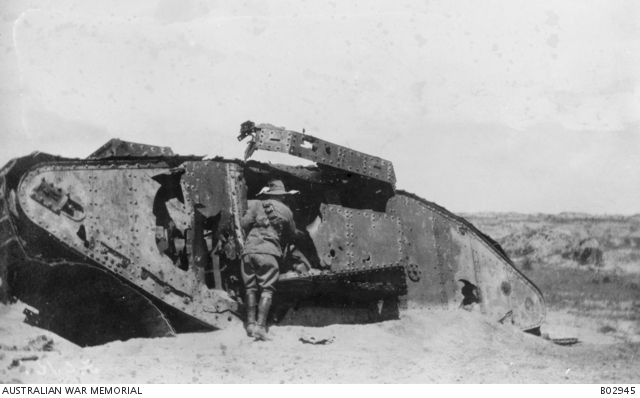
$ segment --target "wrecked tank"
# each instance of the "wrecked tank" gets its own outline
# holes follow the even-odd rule
[[[239,140],[250,138],[244,160],[175,155],[170,148],[112,140],[85,159],[71,159],[37,152],[11,161],[0,170],[0,302],[25,302],[25,322],[57,333],[82,347],[136,337],[160,337],[182,332],[222,329],[243,322],[244,314],[240,258],[244,236],[239,222],[248,203],[272,177],[282,180],[287,188],[300,191],[291,207],[303,236],[294,246],[311,269],[303,274],[286,269],[291,259],[285,257],[270,317],[270,324],[320,326],[338,323],[366,323],[394,319],[407,309],[450,311],[462,308],[479,311],[500,322],[508,322],[537,335],[545,316],[545,303],[540,290],[517,269],[499,245],[462,218],[429,201],[397,188],[392,162],[307,135],[266,124],[258,125],[248,121],[242,124]],[[313,166],[288,166],[248,160],[256,150],[281,152],[314,162]]]

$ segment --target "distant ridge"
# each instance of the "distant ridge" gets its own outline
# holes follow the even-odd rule
[[[518,267],[531,269],[537,266],[552,266],[581,267],[620,272],[640,273],[640,214],[624,215],[591,214],[579,212],[564,212],[557,214],[536,214],[485,212],[476,213],[459,213],[481,231],[490,236],[499,243]]]
[[[507,212],[503,213],[499,212],[480,212],[472,213],[458,212],[458,214],[465,218],[490,218],[508,220],[549,220],[591,220],[624,221],[640,222],[640,214],[628,215],[604,214],[593,214],[577,212],[562,212],[558,214],[530,213],[532,214],[523,213]]]

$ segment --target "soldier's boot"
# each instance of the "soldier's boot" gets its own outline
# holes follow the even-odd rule
[[[256,295],[254,291],[248,291],[246,294],[246,306],[247,322],[247,326],[246,330],[249,337],[254,337],[256,326],[256,310],[257,306],[256,299]]]
[[[257,324],[253,335],[256,339],[266,341],[271,341],[272,339],[267,333],[265,326],[272,300],[271,297],[266,297],[262,296],[260,300],[258,308],[258,315]]]

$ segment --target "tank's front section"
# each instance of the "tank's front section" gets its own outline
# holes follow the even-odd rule
[[[301,200],[309,203],[311,216],[303,222],[312,239],[318,267],[329,273],[327,277],[346,282],[333,290],[326,290],[323,299],[328,301],[337,296],[350,296],[355,299],[389,301],[389,297],[395,295],[399,309],[412,308],[438,310],[477,309],[497,320],[512,322],[525,330],[536,329],[544,321],[545,311],[544,300],[537,287],[518,271],[498,246],[469,223],[443,208],[411,194],[395,189],[395,176],[391,162],[303,134],[266,124],[258,125],[248,121],[242,125],[239,139],[251,136],[246,155],[250,156],[256,149],[286,153],[313,161],[317,166],[314,170],[288,169],[290,176],[287,186],[301,191]],[[321,285],[322,277],[312,277],[310,282],[295,292],[302,295]]]
[[[410,194],[398,190],[396,197],[389,199],[386,212],[401,219],[405,243],[408,294],[401,299],[405,308],[419,308],[438,310],[476,309],[498,321],[512,323],[525,330],[537,329],[544,322],[545,312],[544,298],[536,286],[517,270],[506,256],[490,239],[484,236],[470,224],[441,207]]]

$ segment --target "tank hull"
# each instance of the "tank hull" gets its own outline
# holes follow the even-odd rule
[[[172,155],[171,149],[116,141],[106,144],[87,159],[69,159],[38,153],[9,162],[0,173],[0,301],[20,300],[30,306],[26,313],[28,322],[53,331],[81,345],[93,345],[116,339],[169,336],[176,332],[219,329],[241,324],[244,319],[240,270],[243,235],[239,222],[248,202],[271,176],[282,179],[287,187],[303,192],[292,207],[306,238],[296,243],[313,270],[304,274],[287,272],[285,258],[270,322],[280,324],[320,326],[336,323],[364,323],[395,319],[406,309],[479,311],[496,320],[510,322],[524,330],[537,330],[545,318],[544,300],[538,288],[515,268],[500,246],[469,223],[439,206],[396,188],[391,162],[366,158],[362,170],[354,163],[362,154],[356,153],[347,159],[343,148],[314,139],[313,144],[338,158],[319,159],[311,152],[301,154],[319,161],[319,167],[292,167],[255,162]],[[275,136],[300,141],[310,138],[276,131]],[[308,145],[300,142],[276,148],[303,151]],[[96,326],[84,334],[78,331],[83,323]],[[113,313],[123,314],[114,325]]]
[[[405,299],[407,308],[421,308],[433,310],[453,310],[478,307],[481,312],[498,321],[509,321],[524,330],[534,330],[542,325],[546,313],[543,296],[539,289],[517,269],[498,244],[475,228],[471,223],[439,206],[407,192],[398,191],[398,195],[388,201],[387,211],[401,218],[404,238],[406,242],[408,294]]]

